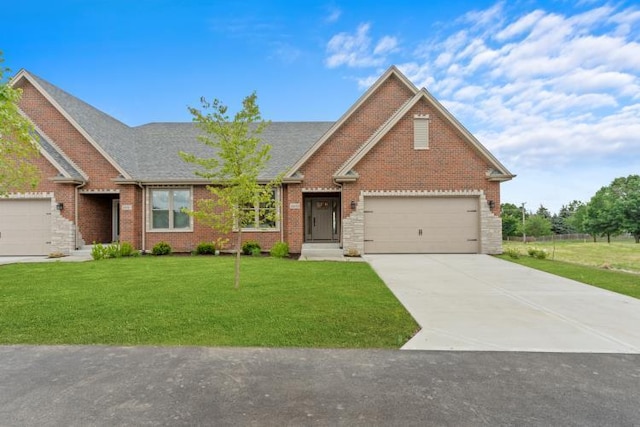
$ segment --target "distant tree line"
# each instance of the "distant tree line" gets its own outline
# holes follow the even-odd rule
[[[606,237],[609,243],[612,236],[628,233],[634,236],[636,243],[640,243],[640,175],[632,175],[614,179],[610,185],[602,187],[587,203],[576,200],[562,206],[558,214],[552,214],[541,204],[535,213],[524,211],[524,231],[523,227],[523,208],[511,203],[505,203],[501,205],[502,228],[503,236],[522,236],[524,232],[528,236],[537,237],[555,234],[569,234],[580,233],[592,235],[594,242],[600,237]]]

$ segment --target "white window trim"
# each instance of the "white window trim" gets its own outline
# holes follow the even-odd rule
[[[419,115],[415,114],[414,117],[414,150],[429,150],[430,128],[430,117],[428,114],[424,115]],[[418,133],[419,131],[425,133],[419,136]],[[418,128],[424,126],[424,129],[420,129]],[[422,139],[425,138],[426,140]]]
[[[146,232],[153,233],[180,233],[193,232],[193,217],[189,216],[189,227],[185,228],[153,228],[152,199],[153,191],[160,190],[188,190],[190,193],[190,201],[189,210],[193,210],[194,196],[193,186],[159,186],[155,187],[148,187],[146,201]]]

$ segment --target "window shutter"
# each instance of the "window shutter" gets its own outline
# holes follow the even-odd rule
[[[429,149],[429,115],[414,115],[414,149],[418,150],[421,149]]]

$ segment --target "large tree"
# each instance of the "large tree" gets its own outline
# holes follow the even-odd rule
[[[243,225],[251,222],[255,219],[256,209],[260,209],[260,217],[265,221],[275,221],[275,215],[273,191],[279,183],[279,178],[268,182],[260,182],[259,177],[265,169],[270,158],[270,146],[261,142],[260,136],[268,123],[262,119],[257,102],[257,96],[255,92],[243,99],[242,109],[231,118],[227,112],[229,108],[216,98],[212,103],[201,97],[201,109],[189,107],[193,120],[203,133],[198,138],[200,142],[211,148],[211,157],[202,158],[190,153],[180,152],[184,161],[198,165],[201,169],[194,172],[197,176],[205,178],[211,183],[206,187],[213,197],[198,200],[196,209],[187,213],[221,233],[226,234],[236,230],[235,249],[236,253],[235,276],[235,288],[240,287],[240,259]]]
[[[611,183],[610,187],[615,199],[613,206],[616,215],[621,216],[621,230],[629,233],[634,236],[636,243],[640,243],[640,175],[629,175],[631,176],[617,178]]]
[[[21,90],[11,87],[5,77],[9,70],[2,65],[4,61],[0,50],[0,197],[12,191],[23,191],[27,189],[36,187],[39,179],[38,169],[30,161],[38,156],[39,152],[31,123],[21,114],[18,106],[22,95]]]
[[[593,236],[595,241],[597,236],[606,236],[609,243],[611,237],[622,232],[623,215],[617,205],[617,196],[610,186],[605,186],[596,192],[587,205],[584,222],[584,227],[588,233]]]
[[[522,234],[521,228],[522,226],[522,209],[511,203],[503,203],[501,207],[502,231],[503,237],[512,236],[518,236]]]

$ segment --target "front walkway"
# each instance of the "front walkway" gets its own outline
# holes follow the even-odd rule
[[[606,353],[640,353],[640,300],[611,292],[515,264],[486,255],[368,255],[364,257],[423,328],[403,349],[571,352]]]

